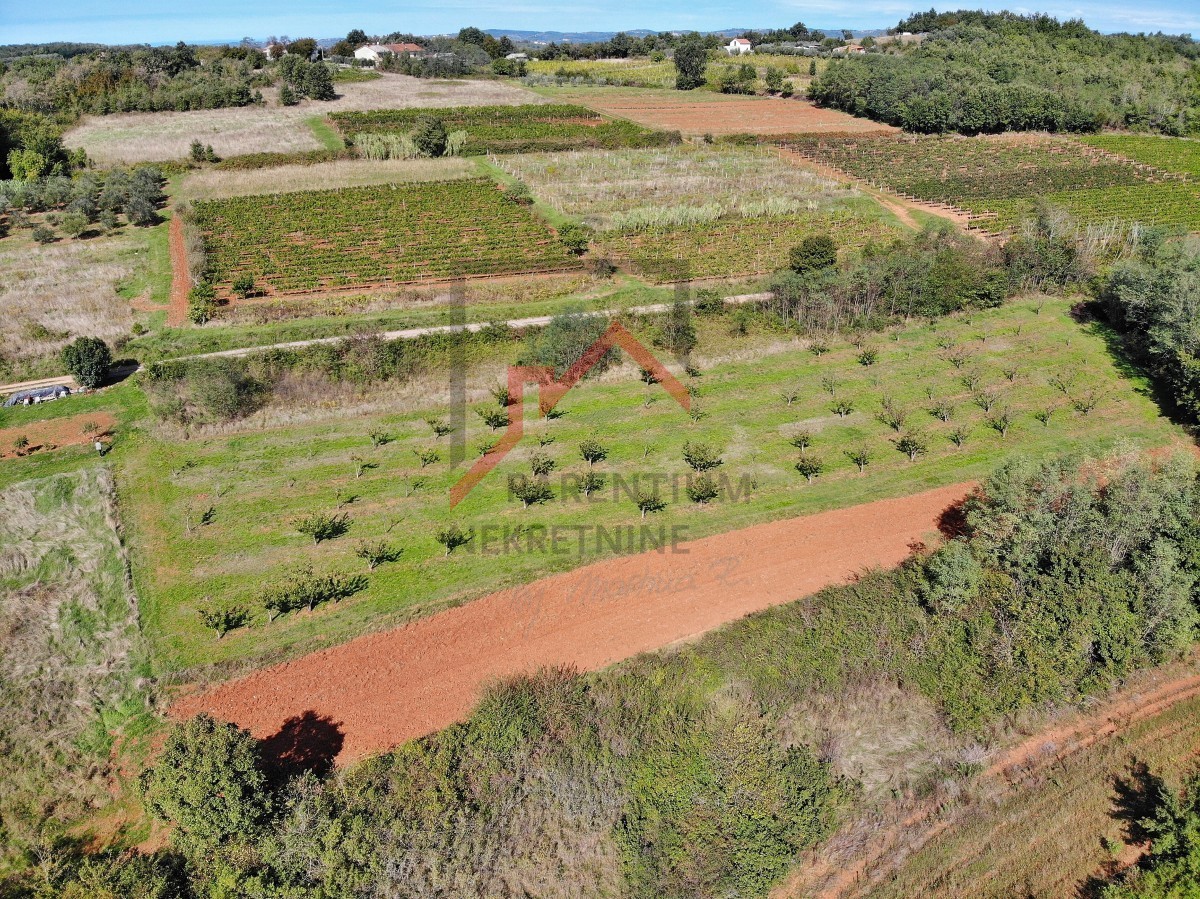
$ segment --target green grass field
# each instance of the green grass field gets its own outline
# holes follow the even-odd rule
[[[613,479],[667,478],[665,509],[645,522],[689,539],[757,523],[911,492],[982,476],[1005,456],[1076,451],[1099,454],[1118,446],[1158,446],[1182,437],[1147,396],[1145,384],[1109,360],[1104,334],[1069,318],[1067,301],[1023,299],[996,310],[907,328],[871,339],[879,360],[868,368],[857,361],[862,350],[840,339],[820,358],[781,335],[731,339],[728,318],[702,319],[701,375],[691,379],[701,417],[694,421],[659,389],[646,386],[628,369],[586,382],[565,398],[561,419],[534,421],[536,405],[528,405],[526,439],[452,514],[447,493],[463,470],[449,467],[451,437],[435,439],[426,416],[448,417],[448,409],[342,417],[261,430],[251,424],[231,433],[179,442],[135,434],[120,456],[143,620],[160,673],[217,663],[256,663],[323,646],[504,587],[577,566],[595,555],[593,551],[480,554],[470,545],[447,557],[432,535],[448,521],[467,527],[641,526],[638,510],[625,493],[613,497]],[[354,549],[365,539],[390,539],[402,557],[370,573],[367,590],[309,613],[293,613],[268,624],[260,610],[252,626],[216,641],[197,616],[204,602],[240,601],[252,606],[257,591],[307,561],[318,571],[367,572]],[[689,439],[720,447],[725,462],[718,471],[736,491],[704,507],[672,492],[687,472],[680,450]],[[506,476],[527,471],[537,451],[555,460],[553,501],[526,509],[506,495]],[[560,477],[584,471],[577,445],[592,436],[609,448],[608,459],[596,467],[610,479],[599,499],[586,503],[560,488]],[[297,516],[337,508],[351,518],[348,535],[315,545],[294,528]],[[884,397],[908,417],[903,429],[923,435],[928,452],[912,464],[891,442],[900,435],[879,419]],[[793,467],[800,455],[787,441],[799,429],[809,430],[826,470],[809,486]],[[966,381],[999,397],[992,411],[1010,410],[1011,428],[1003,438],[988,422]],[[480,440],[495,437],[474,412],[467,412],[467,456],[474,459]],[[926,410],[941,399],[954,404],[953,418],[943,423]],[[865,445],[872,458],[863,476],[846,452]],[[831,390],[854,407],[845,418],[834,414]],[[441,459],[422,469],[416,451],[438,449]],[[969,432],[961,449],[948,439],[958,426]],[[372,447],[371,430],[387,431],[392,441]],[[495,400],[480,398],[470,406],[496,408]],[[1046,425],[1034,415],[1052,409]]]

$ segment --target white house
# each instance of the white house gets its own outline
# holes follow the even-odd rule
[[[354,53],[355,59],[366,60],[376,64],[387,55],[399,55],[409,53],[421,53],[425,49],[419,45],[411,43],[400,43],[398,44],[370,44],[357,48]]]
[[[744,38],[735,38],[730,41],[726,48],[727,55],[742,55],[752,53],[752,46],[750,41]]]
[[[354,58],[362,60],[367,60],[374,63],[380,61],[383,57],[385,53],[390,55],[390,51],[384,45],[369,45],[358,47],[354,52]]]

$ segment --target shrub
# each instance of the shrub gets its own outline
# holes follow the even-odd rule
[[[588,438],[580,443],[579,447],[581,458],[591,466],[606,459],[607,457],[607,450],[598,440]]]
[[[55,239],[55,234],[52,228],[45,225],[38,225],[33,230],[31,235],[34,241],[43,245],[53,242]]]
[[[508,492],[511,497],[518,499],[522,502],[523,508],[527,508],[531,505],[546,502],[554,497],[553,490],[545,480],[537,477],[530,477],[523,474],[509,476],[508,483]]]
[[[815,477],[821,473],[824,467],[823,463],[819,457],[805,455],[795,466],[796,470],[805,477],[807,482],[811,483]]]
[[[643,491],[639,491],[635,498],[635,502],[641,514],[642,520],[649,513],[662,511],[667,503],[657,494]]]
[[[25,450],[29,445],[30,441],[26,435],[23,434],[16,437],[13,442],[13,446],[18,455],[23,455]]]
[[[915,434],[906,434],[895,440],[895,445],[898,451],[905,454],[909,458],[910,462],[915,462],[918,456],[923,455],[927,450],[927,443],[923,438]]]
[[[432,417],[425,419],[426,423],[430,426],[436,438],[441,438],[446,436],[453,432],[454,428],[444,420]]]
[[[427,467],[440,461],[440,454],[438,450],[434,448],[413,449],[413,451],[419,461],[421,468]]]
[[[854,411],[853,403],[848,400],[839,400],[831,405],[831,411],[840,417],[844,418]]]
[[[554,470],[556,462],[545,454],[539,453],[534,453],[531,457],[530,461],[531,469],[534,475],[538,477],[544,477]]]
[[[696,472],[706,472],[722,465],[723,461],[718,450],[706,444],[688,441],[683,446],[683,460]]]
[[[475,411],[493,432],[500,428],[507,427],[509,423],[509,412],[505,409],[480,408]]]
[[[559,238],[569,251],[577,255],[587,252],[592,238],[592,229],[584,225],[569,223],[558,227],[558,234]]]
[[[336,572],[316,574],[311,565],[305,564],[290,572],[277,583],[265,588],[259,595],[260,604],[267,609],[269,619],[293,610],[306,609],[311,612],[320,604],[331,601],[335,602],[364,590],[368,582],[363,575],[347,575]]]
[[[858,468],[860,474],[864,473],[865,469],[872,459],[872,454],[867,446],[863,445],[847,452],[847,456]]]
[[[298,104],[299,99],[291,86],[285,82],[280,88],[279,93],[279,101],[282,106],[294,106]]]
[[[91,337],[80,337],[62,349],[61,356],[63,364],[81,386],[93,388],[102,383],[112,362],[111,352],[107,344],[102,339]]]
[[[447,557],[456,549],[468,543],[474,536],[471,532],[463,529],[455,523],[439,529],[435,534],[435,540],[445,548]]]
[[[789,444],[800,451],[803,456],[812,445],[813,436],[811,432],[806,430],[799,430],[789,440]]]
[[[546,327],[530,334],[521,363],[553,367],[556,377],[559,377],[586,354],[607,329],[608,325],[603,317],[589,315],[581,311],[573,311],[554,316]],[[610,366],[616,354],[610,349],[594,361],[588,373],[592,375],[600,374]]]
[[[87,216],[79,212],[68,212],[61,219],[60,226],[63,232],[71,238],[79,238],[87,231],[89,223]]]
[[[690,480],[686,489],[687,497],[697,504],[706,504],[717,498],[721,490],[712,475],[702,474]]]
[[[206,627],[215,631],[219,641],[230,631],[242,627],[249,623],[250,617],[248,610],[243,606],[235,604],[204,605],[199,611],[200,618]]]
[[[202,714],[172,728],[153,766],[140,774],[139,783],[147,809],[157,818],[175,825],[178,836],[187,847],[213,847],[250,838],[267,820],[271,810],[271,795],[259,755],[259,743],[245,730]]]
[[[300,534],[312,537],[314,544],[342,536],[349,531],[349,517],[344,513],[313,512],[296,520],[295,527]]]
[[[232,283],[232,291],[237,295],[244,299],[252,295],[255,290],[255,280],[252,274],[248,272],[244,272],[236,277]]]
[[[444,122],[440,118],[430,115],[423,115],[416,121],[416,126],[411,136],[414,144],[422,155],[430,157],[439,157],[444,155],[447,147],[448,135]]]
[[[592,493],[597,492],[603,489],[606,483],[606,478],[603,474],[593,471],[587,471],[581,476],[577,482],[577,490],[588,498]]]
[[[818,271],[834,266],[837,262],[837,247],[832,237],[825,235],[814,235],[804,239],[801,243],[792,249],[789,254],[789,266],[794,273],[801,274]]]
[[[211,284],[204,282],[189,290],[188,307],[188,318],[193,324],[202,325],[208,322],[216,315],[217,305],[215,290]]]

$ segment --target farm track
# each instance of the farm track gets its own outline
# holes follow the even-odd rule
[[[172,327],[178,327],[187,323],[189,280],[187,254],[183,231],[183,222],[178,212],[173,212],[169,228],[169,241],[172,270],[172,282],[166,324]]]
[[[443,728],[467,716],[488,684],[497,679],[560,664],[593,671],[640,653],[685,641],[749,614],[811,594],[872,567],[897,565],[910,554],[913,544],[935,535],[943,512],[966,496],[972,484],[958,484],[903,497],[761,525],[682,544],[664,551],[618,557],[487,596],[389,631],[360,637],[342,645],[262,670],[176,702],[169,711],[177,720],[205,712],[248,728],[256,737],[267,738],[310,713],[337,723],[344,741],[336,760],[343,765]]]
[[[1047,726],[994,753],[976,787],[992,801],[1021,787],[1071,757],[1105,741],[1119,738],[1131,725],[1154,717],[1200,694],[1200,672],[1192,670],[1156,683],[1152,674],[1093,709],[1064,722]],[[858,822],[860,827],[871,828],[868,836],[855,835],[840,845],[837,837],[816,853],[816,858],[773,894],[775,899],[845,899],[866,895],[930,842],[970,815],[976,806],[957,809],[941,816],[935,801],[923,801],[902,811],[894,821],[876,826],[871,822]],[[853,855],[846,852],[853,842]]]

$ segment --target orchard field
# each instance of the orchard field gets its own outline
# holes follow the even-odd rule
[[[757,328],[749,338],[730,337],[731,314],[700,318],[699,374],[682,377],[695,396],[690,417],[656,385],[645,384],[627,364],[580,385],[561,402],[562,417],[540,420],[530,399],[525,440],[454,510],[448,509],[448,491],[466,468],[450,464],[456,441],[471,462],[500,436],[483,419],[499,406],[487,391],[512,353],[511,344],[497,344],[491,358],[476,358],[464,431],[453,426],[454,409],[424,397],[446,390],[438,376],[406,386],[383,411],[369,400],[344,413],[265,413],[217,433],[181,441],[146,436],[124,450],[123,494],[129,502],[136,579],[142,592],[143,618],[160,671],[180,671],[215,663],[260,662],[323,646],[586,561],[575,552],[474,552],[469,544],[448,555],[434,536],[445,527],[619,526],[681,528],[687,539],[781,518],[913,492],[982,476],[1006,456],[1168,445],[1181,437],[1141,388],[1106,357],[1104,333],[1071,319],[1067,300],[1029,298],[990,311],[899,329],[858,342],[832,338],[819,355],[800,341]],[[303,563],[316,573],[365,578],[350,596],[268,621],[259,600],[271,586],[292,578]],[[706,503],[692,502],[683,487],[690,470],[682,455],[688,442],[712,448],[725,494]],[[548,462],[552,495],[525,508],[508,493],[508,478]],[[198,614],[209,604],[245,604],[250,623],[216,642]],[[345,533],[317,543],[297,530],[300,520],[315,513],[345,517]],[[666,507],[643,518],[632,497],[617,484],[645,484],[658,477]],[[372,571],[355,553],[364,542],[386,541],[399,555]],[[590,469],[606,482],[588,501],[576,493],[577,480]],[[607,453],[593,468],[582,460],[580,445],[593,438]],[[812,483],[796,467],[803,459],[820,460]]]

